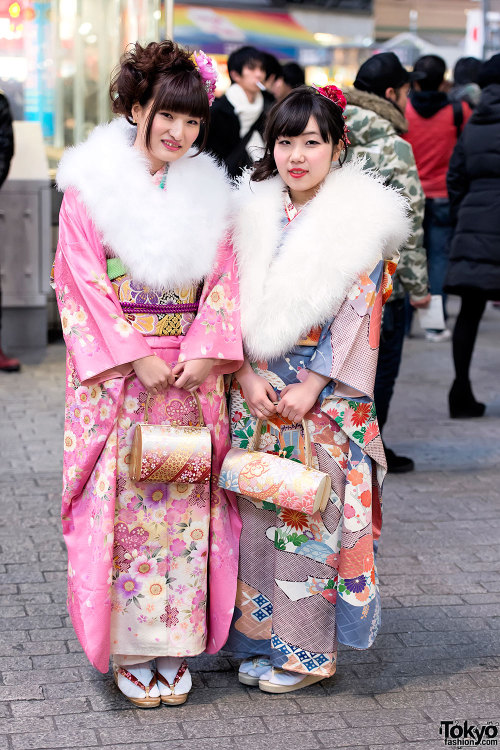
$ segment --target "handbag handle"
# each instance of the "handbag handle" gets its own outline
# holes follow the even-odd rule
[[[192,390],[191,394],[194,398],[196,402],[198,410],[198,424],[197,426],[201,427],[205,426],[201,404],[199,396],[197,390]],[[148,394],[145,406],[145,423],[148,424],[149,410],[151,400],[154,400],[154,396],[151,396],[151,394]]]
[[[310,434],[305,420],[301,419],[304,435],[304,443],[306,462],[306,467],[309,469],[313,469],[311,442]],[[253,436],[249,442],[248,451],[257,451],[260,443],[261,427],[266,420],[259,418],[257,420]]]

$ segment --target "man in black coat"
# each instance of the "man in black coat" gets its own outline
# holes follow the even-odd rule
[[[266,74],[262,55],[255,47],[242,47],[231,54],[228,59],[228,70],[232,83],[227,92],[213,103],[207,143],[207,150],[212,152],[225,165],[231,177],[238,177],[245,168],[251,166],[263,151],[264,142],[262,137],[264,132],[266,112],[270,104],[264,97],[262,91]]]
[[[14,142],[12,120],[9,104],[7,98],[0,89],[0,189],[6,179],[14,151]],[[11,372],[19,371],[20,367],[20,362],[16,359],[7,357],[3,352],[0,344],[0,371]],[[1,291],[0,289],[0,330],[1,328]]]

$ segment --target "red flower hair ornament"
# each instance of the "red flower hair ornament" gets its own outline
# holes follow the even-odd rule
[[[346,99],[341,89],[336,86],[332,84],[322,87],[314,85],[313,84],[313,88],[321,95],[327,98],[338,106],[339,106],[342,111],[344,111],[347,105]]]
[[[314,84],[313,87],[317,93],[327,98],[335,104],[344,112],[347,105],[347,101],[341,89],[331,83],[323,88]],[[346,124],[344,127],[345,143],[350,146],[350,142],[347,136],[348,129]],[[344,115],[344,121],[346,118]]]

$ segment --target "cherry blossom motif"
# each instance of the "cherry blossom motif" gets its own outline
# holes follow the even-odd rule
[[[175,626],[179,621],[178,614],[179,616],[179,610],[167,604],[165,608],[165,612],[161,615],[160,620],[168,628]]]
[[[134,559],[134,560],[130,566],[129,571],[130,575],[140,577],[146,577],[153,575],[157,572],[157,561],[153,558],[149,558],[145,555],[141,555]]]

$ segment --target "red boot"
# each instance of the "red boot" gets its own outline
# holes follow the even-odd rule
[[[21,366],[19,360],[12,358],[7,357],[0,347],[0,371],[7,372],[18,372]]]

